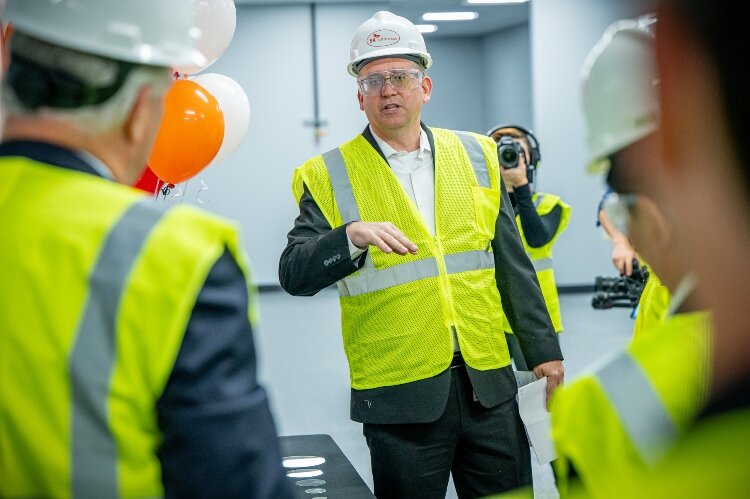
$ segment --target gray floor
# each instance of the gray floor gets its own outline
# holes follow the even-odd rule
[[[361,425],[349,419],[349,386],[348,369],[342,346],[338,298],[335,290],[327,289],[312,297],[292,297],[280,291],[265,292],[260,295],[260,326],[256,339],[260,368],[260,376],[268,391],[280,435],[329,434],[343,451],[368,485],[372,488],[369,455],[362,433]],[[629,309],[596,310],[591,308],[591,294],[570,294],[560,296],[565,330],[560,338],[565,360],[566,376],[569,380],[598,358],[625,344],[630,336],[633,324]],[[532,456],[535,498],[559,498],[549,466],[537,466]],[[446,498],[457,498],[451,482]]]

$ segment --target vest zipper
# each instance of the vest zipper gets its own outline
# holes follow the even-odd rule
[[[437,233],[433,240],[435,244],[437,251],[434,251],[439,271],[439,276],[438,276],[441,293],[448,304],[448,311],[446,319],[449,322],[446,324],[450,332],[455,327],[457,323],[455,315],[455,310],[447,268],[445,261],[445,255],[442,243]],[[453,340],[451,337],[451,343]]]

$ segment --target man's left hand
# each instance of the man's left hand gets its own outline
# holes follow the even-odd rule
[[[549,410],[552,395],[557,386],[563,383],[564,377],[564,368],[561,360],[554,360],[540,364],[534,367],[533,371],[538,378],[547,377],[546,396],[547,394],[547,409]]]

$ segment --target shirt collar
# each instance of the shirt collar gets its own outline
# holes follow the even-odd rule
[[[45,142],[28,140],[17,140],[0,143],[0,156],[23,156],[39,162],[77,171],[84,172],[112,180],[113,176],[109,169],[99,160],[89,153],[81,150],[76,151],[63,147]]]
[[[397,151],[375,133],[371,126],[369,126],[371,134],[387,159],[395,155],[401,154],[405,151]],[[420,142],[417,157],[421,159],[424,155],[425,151],[431,152],[431,147],[426,133],[424,129],[420,129]]]

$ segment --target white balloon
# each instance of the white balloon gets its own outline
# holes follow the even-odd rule
[[[195,0],[195,26],[199,32],[199,36],[196,48],[205,56],[206,62],[203,66],[193,65],[180,66],[174,68],[178,73],[192,75],[207,68],[219,58],[230,44],[236,28],[236,11],[234,0]]]
[[[248,98],[241,86],[234,80],[224,75],[215,73],[206,73],[190,78],[200,85],[216,98],[224,116],[224,138],[219,150],[210,164],[216,164],[222,161],[237,149],[246,136],[250,121],[250,108]]]

